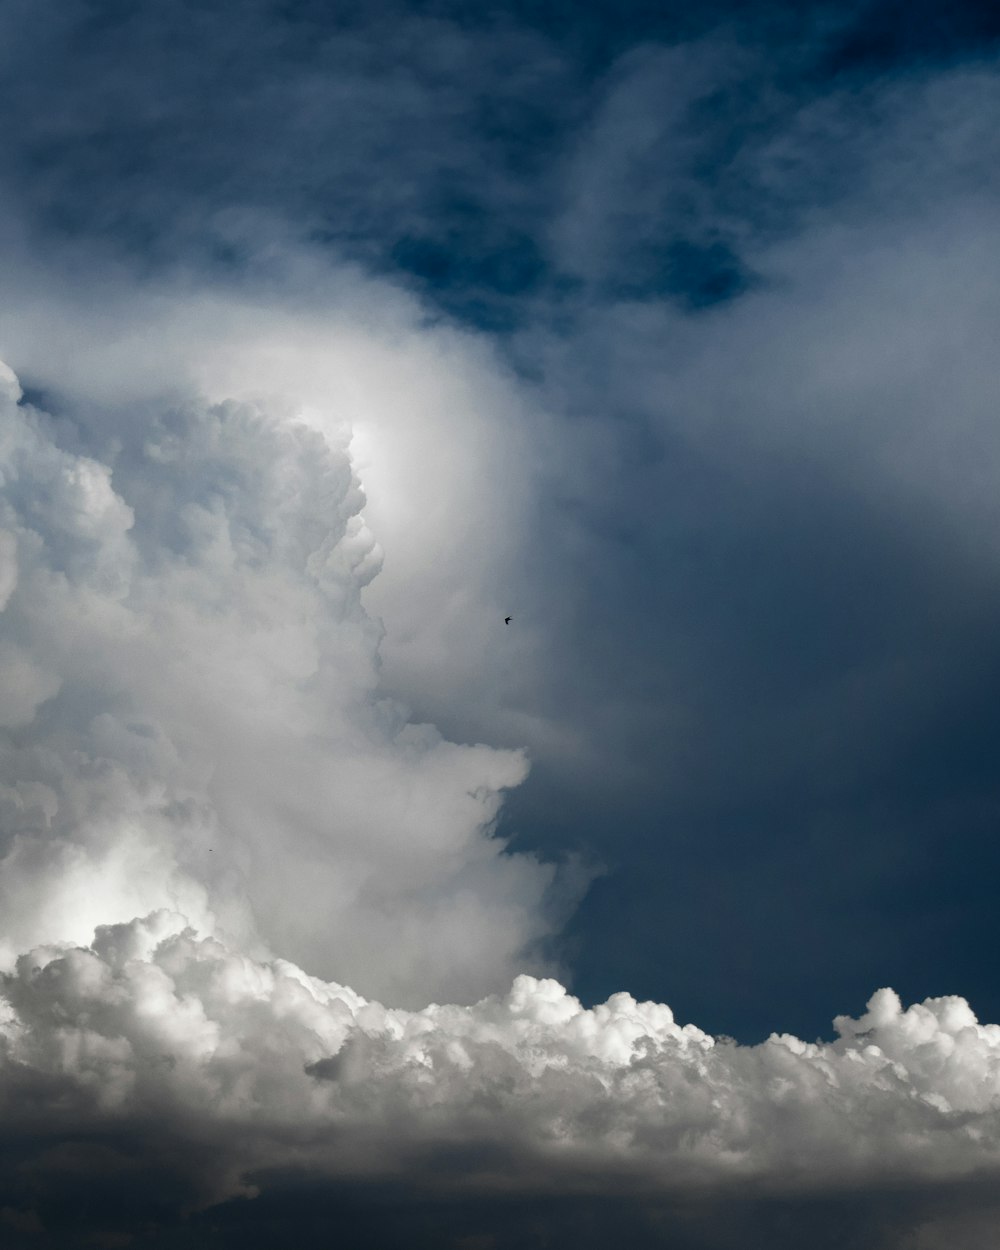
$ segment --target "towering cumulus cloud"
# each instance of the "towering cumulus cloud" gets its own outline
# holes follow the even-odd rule
[[[542,902],[552,871],[527,857],[507,855],[490,833],[503,789],[523,779],[526,763],[518,753],[448,743],[430,726],[415,724],[376,691],[378,628],[360,606],[360,590],[378,569],[380,554],[359,513],[363,500],[342,439],[308,429],[290,412],[276,415],[249,404],[176,402],[117,425],[113,437],[18,403],[18,386],[8,370],[3,377],[2,456],[3,723],[3,963],[38,942],[88,943],[98,923],[123,923],[162,907],[178,912],[201,934],[222,933],[258,955],[277,951],[319,974],[344,976],[367,991],[416,1006],[441,995],[469,999],[508,981],[531,941],[544,933]],[[106,445],[81,451],[88,437]]]

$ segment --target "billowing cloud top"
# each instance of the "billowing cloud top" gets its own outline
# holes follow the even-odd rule
[[[964,999],[943,997],[904,1010],[892,990],[879,990],[860,1019],[838,1018],[838,1041],[812,1044],[777,1034],[755,1048],[740,1046],[676,1023],[669,1008],[620,994],[587,1011],[555,981],[520,975],[509,992],[466,1007],[432,1005],[416,1012],[387,1008],[337,984],[320,981],[284,960],[257,961],[213,938],[198,938],[179,915],[158,912],[142,920],[99,928],[89,948],[40,947],[22,956],[4,982],[4,1122],[13,1133],[30,1131],[37,1144],[22,1168],[43,1192],[69,1163],[47,1160],[45,1142],[76,1131],[102,1135],[111,1154],[73,1160],[76,1170],[127,1175],[136,1161],[114,1154],[116,1142],[143,1140],[142,1123],[155,1122],[158,1130],[141,1164],[169,1174],[182,1203],[192,1207],[255,1191],[246,1178],[289,1166],[333,1178],[423,1178],[440,1192],[656,1194],[748,1185],[785,1194],[953,1179],[1000,1166],[1000,1027],[979,1025]]]
[[[41,941],[89,942],[96,924],[124,922],[161,907],[179,911],[202,933],[226,932],[258,954],[272,948],[321,974],[345,976],[367,991],[416,1004],[435,996],[472,998],[509,980],[529,944],[546,933],[543,902],[553,871],[529,857],[508,855],[490,833],[503,789],[522,780],[527,766],[520,753],[448,743],[431,726],[408,723],[405,710],[376,693],[378,627],[360,606],[360,591],[379,566],[379,552],[359,512],[363,499],[341,434],[320,434],[288,413],[276,415],[249,404],[180,402],[119,426],[96,456],[80,449],[81,430],[18,402],[16,381],[4,373],[0,470],[5,484],[2,527],[4,739],[0,759],[4,813],[0,899],[4,916],[3,963]]]

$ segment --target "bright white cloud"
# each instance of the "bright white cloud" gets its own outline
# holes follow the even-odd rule
[[[289,409],[279,414],[247,402],[158,401],[141,422],[119,422],[102,460],[60,447],[55,421],[17,400],[8,377],[0,430],[6,603],[0,657],[4,688],[0,765],[5,811],[0,872],[5,962],[38,941],[87,942],[97,923],[127,922],[156,908],[176,909],[202,934],[225,930],[258,954],[270,948],[320,974],[337,975],[393,1000],[418,1004],[436,995],[470,999],[510,979],[533,942],[550,930],[546,901],[554,871],[490,837],[503,790],[525,777],[521,753],[449,742],[378,693],[378,628],[361,605],[361,591],[378,570],[381,554],[360,513],[363,501],[342,428],[311,429]]]
[[[161,912],[127,924],[101,927],[87,950],[41,947],[21,957],[6,981],[5,1070],[32,1073],[32,1092],[60,1090],[51,1114],[59,1123],[127,1131],[130,1124],[153,1114],[164,1137],[199,1161],[186,1182],[204,1203],[239,1192],[250,1169],[291,1165],[334,1176],[394,1177],[445,1147],[466,1147],[472,1173],[456,1174],[454,1184],[516,1185],[524,1191],[591,1187],[663,1193],[738,1183],[786,1194],[951,1179],[1000,1167],[1000,1026],[980,1025],[962,998],[938,998],[904,1009],[892,990],[879,990],[861,1018],[838,1017],[836,1042],[812,1044],[776,1034],[753,1048],[713,1039],[692,1025],[679,1026],[668,1007],[619,994],[587,1011],[556,982],[520,975],[508,992],[467,1007],[433,1005],[416,1012],[385,1008],[338,984],[316,980],[284,960],[257,961],[213,938],[198,939],[178,915]],[[12,1084],[5,1115],[17,1118],[20,1082]],[[486,1158],[484,1175],[475,1176],[475,1158]]]
[[[417,300],[390,285],[282,239],[280,228],[271,222],[257,250],[269,252],[273,278],[230,289],[175,274],[145,288],[123,275],[42,262],[22,240],[13,244],[9,282],[18,310],[0,308],[0,346],[28,384],[83,411],[89,437],[110,457],[124,427],[194,391],[215,403],[236,398],[301,421],[346,449],[366,498],[365,520],[386,556],[379,575],[364,586],[366,611],[385,623],[378,656],[384,686],[462,739],[554,747],[572,734],[571,726],[547,724],[531,706],[546,666],[546,623],[532,601],[545,536],[536,532],[540,479],[562,461],[554,419],[536,389],[521,383],[489,338],[431,319]],[[509,612],[517,616],[517,630],[499,629]]]

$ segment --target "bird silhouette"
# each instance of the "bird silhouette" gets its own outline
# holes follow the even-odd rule
[[[512,619],[512,617],[508,616],[504,618],[504,622],[505,624],[509,624]]]

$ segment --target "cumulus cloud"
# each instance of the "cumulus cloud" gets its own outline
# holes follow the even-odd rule
[[[531,944],[547,933],[546,902],[554,870],[527,856],[509,855],[491,834],[503,791],[523,780],[527,766],[522,753],[448,742],[432,726],[410,723],[404,709],[377,691],[379,627],[361,606],[361,591],[378,570],[381,554],[361,514],[363,498],[347,449],[348,432],[310,428],[292,412],[275,413],[249,403],[180,400],[119,425],[105,461],[60,446],[56,422],[29,404],[18,404],[15,382],[7,374],[0,442],[4,488],[2,523],[6,605],[2,619],[4,844],[0,881],[4,915],[4,961],[40,941],[86,942],[96,923],[126,921],[161,906],[182,912],[200,933],[224,930],[256,950],[275,949],[321,974],[343,976],[369,991],[412,1004],[440,994],[467,999],[507,980]]]
[[[162,911],[129,923],[99,926],[87,947],[42,946],[23,954],[2,981],[4,1132],[13,1139],[30,1128],[32,1144],[19,1165],[20,1183],[52,1195],[69,1163],[50,1158],[53,1141],[97,1135],[108,1150],[76,1167],[122,1179],[136,1166],[115,1144],[135,1139],[153,1173],[170,1169],[177,1208],[191,1209],[255,1191],[253,1179],[288,1168],[329,1178],[373,1181],[417,1177],[438,1193],[630,1193],[650,1196],[738,1189],[791,1196],[982,1177],[1000,1167],[1000,1027],[979,1024],[964,999],[946,996],[904,1009],[893,990],[879,990],[862,1016],[836,1018],[837,1040],[821,1044],[775,1034],[759,1046],[740,1046],[676,1021],[669,1007],[618,994],[588,1011],[555,981],[520,975],[509,990],[467,1007],[431,1005],[416,1012],[389,1008],[280,959],[258,960],[214,937],[198,937],[182,916]],[[146,1124],[156,1124],[155,1138],[144,1142]]]

